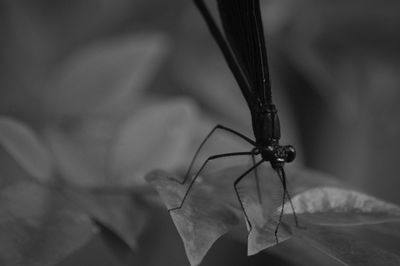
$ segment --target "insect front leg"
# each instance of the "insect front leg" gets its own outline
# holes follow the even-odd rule
[[[181,184],[187,183],[186,182],[189,177],[195,161],[197,158],[201,150],[205,144],[214,133],[215,131],[219,129],[235,135],[247,142],[253,146],[255,146],[255,142],[249,138],[242,134],[232,129],[219,124],[214,127],[207,135],[201,143],[197,150],[196,151],[194,156],[190,164],[183,180],[175,180]]]

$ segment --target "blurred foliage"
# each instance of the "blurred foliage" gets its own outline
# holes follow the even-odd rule
[[[69,256],[61,265],[116,264],[160,265],[168,257],[173,265],[187,265],[183,249],[174,231],[172,223],[154,192],[143,179],[144,172],[161,167],[169,172],[182,173],[200,141],[215,124],[221,123],[251,135],[250,116],[240,92],[198,12],[190,1],[129,0],[75,1],[9,1],[0,1],[0,105],[1,183],[2,211],[0,225],[3,234],[1,264],[53,265]],[[398,102],[399,98],[398,9],[397,1],[265,0],[262,4],[272,74],[273,94],[280,112],[284,142],[294,144],[300,153],[296,163],[328,172],[365,191],[400,204],[397,155],[400,135]],[[206,265],[229,265],[240,261],[254,265],[264,265],[269,262],[279,265],[295,265],[297,260],[312,261],[316,258],[335,264],[329,257],[305,248],[293,239],[249,259],[245,259],[244,245],[224,238],[204,260]],[[211,154],[247,149],[242,142],[222,134],[210,143],[199,161]],[[120,261],[112,262],[114,257],[103,251],[98,257],[98,250],[115,252],[114,245],[138,248],[134,254],[119,254]],[[382,234],[372,235],[371,241],[386,243],[386,250],[391,250],[398,241],[384,238],[386,227],[377,227]],[[283,257],[297,249],[296,259]],[[228,162],[213,166],[225,169]],[[359,234],[370,237],[368,228]],[[388,232],[398,232],[398,227],[394,226]],[[124,243],[115,244],[115,239],[122,239]]]

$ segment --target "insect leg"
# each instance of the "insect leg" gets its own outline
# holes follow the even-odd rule
[[[254,172],[255,178],[257,191],[258,199],[260,204],[262,204],[262,200],[261,191],[259,180],[258,171],[256,167],[254,170]],[[256,164],[255,159],[255,154],[252,154],[252,158],[253,166]],[[257,149],[255,148],[252,150],[254,151]]]
[[[287,197],[290,204],[291,208],[293,212],[296,227],[298,227],[298,221],[296,213],[289,193],[287,189],[286,176],[284,169],[282,167],[278,167],[280,168],[276,169],[278,176],[283,186],[283,190],[284,190],[282,202],[280,215],[279,218],[278,223],[275,230],[275,236],[277,244],[278,244],[278,239],[277,234],[282,220],[284,207],[285,199]]]
[[[255,169],[265,161],[262,159],[245,172],[235,180],[234,185],[235,192],[239,201],[241,208],[244,214],[249,227],[249,233],[252,229],[252,225],[245,210],[244,206],[238,191],[237,188],[237,186],[242,179],[249,173]]]
[[[296,227],[300,227],[299,225],[298,218],[295,211],[294,206],[293,204],[289,193],[287,193],[287,195],[291,208],[293,212],[293,215],[295,222]]]
[[[286,194],[284,191],[282,201],[282,205],[280,215],[279,217],[277,226],[276,226],[274,234],[275,234],[276,244],[278,244],[279,243],[278,238],[278,233],[281,222],[282,221],[283,213],[284,208],[283,208],[285,200]]]
[[[197,150],[191,162],[183,180],[182,181],[178,181],[179,183],[184,184],[189,177],[193,166],[195,161],[203,146],[217,129],[223,130],[233,134],[239,137],[247,142],[252,145],[255,146],[256,143],[252,140],[244,135],[234,130],[229,128],[222,125],[216,125],[208,134],[201,143]]]
[[[277,225],[274,232],[277,244],[279,243],[277,233],[278,235],[279,228],[282,220],[284,207],[285,200],[287,191],[286,184],[286,180],[285,175],[282,175],[281,169],[283,172],[282,167],[280,167],[276,169],[277,174],[283,186],[283,195],[281,209]]]
[[[212,160],[220,158],[236,156],[251,155],[253,154],[252,150],[251,152],[243,152],[227,153],[211,156],[206,160],[197,172],[193,179],[191,181],[183,197],[181,202],[178,207],[174,207],[174,208],[167,210],[169,211],[173,211],[181,208],[183,205],[188,195],[191,188],[203,169],[204,169],[208,162],[212,161]]]
[[[287,197],[293,213],[293,215],[295,222],[296,227],[299,227],[298,219],[297,217],[293,203],[291,199],[291,197],[287,189],[285,189],[286,197]],[[282,176],[281,182],[283,180],[285,181],[285,185],[284,185],[286,188],[286,176],[285,172],[283,168],[280,169]]]

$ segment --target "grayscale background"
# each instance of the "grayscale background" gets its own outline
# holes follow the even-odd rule
[[[200,140],[214,124],[221,123],[252,136],[250,116],[243,98],[204,22],[190,0],[167,0],[0,0],[0,113],[23,121],[46,139],[56,129],[63,133],[78,136],[83,154],[89,149],[93,165],[102,164],[105,154],[100,143],[116,128],[131,139],[132,146],[126,144],[126,153],[130,160],[114,164],[114,170],[129,168],[130,175],[119,177],[124,182],[137,184],[148,190],[142,176],[148,171],[158,167],[184,169]],[[283,142],[295,145],[298,151],[297,164],[327,173],[363,191],[400,205],[400,140],[400,5],[398,1],[358,0],[339,1],[327,0],[261,0],[270,65],[274,99],[280,114]],[[161,265],[187,265],[182,243],[166,211],[161,208],[150,208],[150,219],[140,239],[134,265],[146,266]],[[224,237],[206,257],[204,265],[254,265],[279,264],[279,258],[265,252],[247,260],[245,244]],[[58,266],[81,265],[111,265],[109,256],[97,237],[83,249],[73,254]],[[105,172],[82,182],[79,174],[66,177],[74,182],[92,185],[115,182]],[[213,152],[229,150],[231,146],[223,141],[213,145]],[[118,123],[131,118],[135,126],[123,131]],[[168,119],[160,118],[157,108],[165,108],[173,113]],[[171,110],[171,102],[184,107],[185,112]]]

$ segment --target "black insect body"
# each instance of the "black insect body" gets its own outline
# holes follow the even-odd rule
[[[256,146],[262,157],[264,161],[269,161],[274,169],[283,167],[285,162],[291,162],[295,159],[296,153],[294,147],[290,145],[284,146],[279,145],[280,135],[280,125],[278,116],[276,108],[273,104],[269,104],[258,108],[252,112],[253,126],[253,130],[256,140]]]
[[[180,205],[168,211],[174,211],[182,207],[196,179],[209,161],[224,157],[239,156],[252,156],[253,166],[236,179],[234,183],[234,188],[244,214],[251,230],[252,226],[247,215],[237,189],[238,183],[251,172],[255,171],[259,199],[261,199],[256,168],[265,162],[270,162],[272,168],[276,171],[284,190],[282,202],[282,207],[275,232],[275,236],[278,243],[277,234],[283,213],[283,204],[287,196],[293,210],[295,221],[297,226],[297,218],[287,189],[284,168],[284,164],[291,162],[295,159],[296,153],[294,147],[290,145],[282,146],[279,142],[281,136],[279,120],[277,110],[272,99],[266,50],[261,17],[259,0],[217,0],[218,8],[225,35],[222,33],[212,17],[207,7],[202,0],[193,0],[203,16],[214,38],[218,44],[245,98],[251,113],[253,130],[255,141],[232,129],[218,124],[206,137],[200,145],[181,184],[185,184],[190,176],[190,172],[197,157],[204,144],[217,129],[226,131],[243,139],[254,147],[251,151],[219,154],[209,157],[202,165],[190,183]],[[255,162],[255,155],[261,155],[261,161]]]

